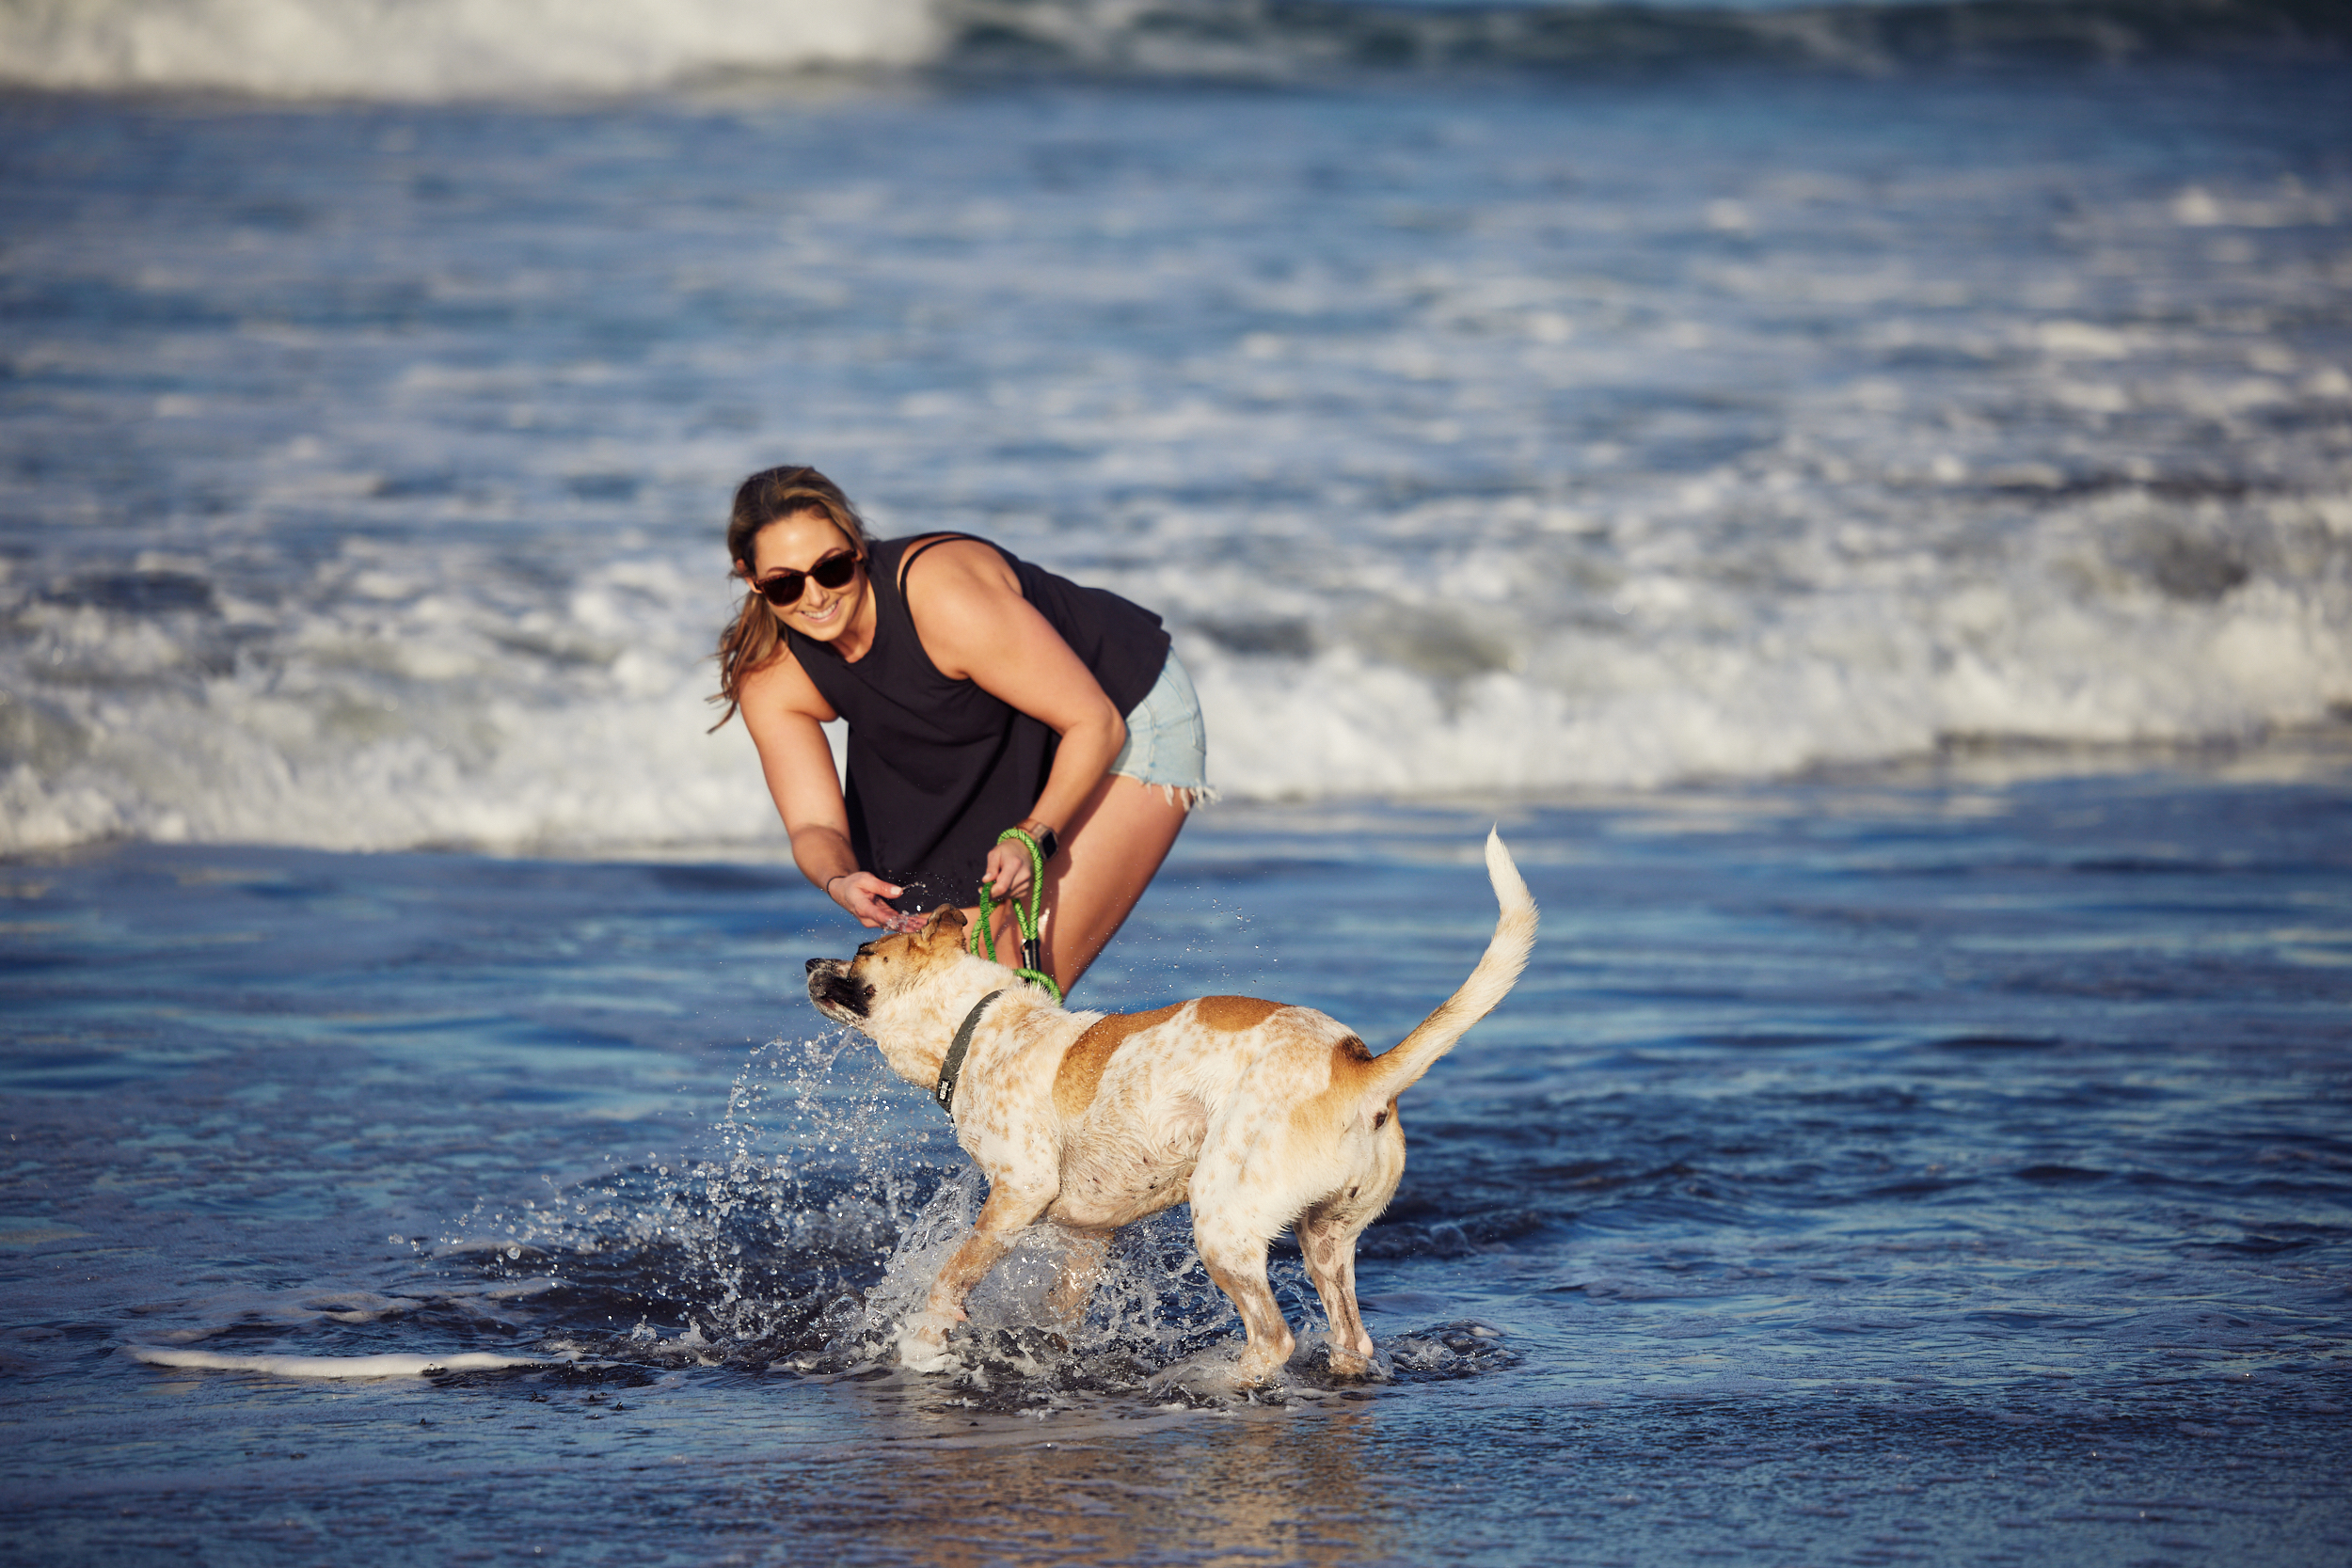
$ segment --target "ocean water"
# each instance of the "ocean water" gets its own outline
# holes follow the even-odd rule
[[[976,1197],[934,1107],[806,1006],[799,960],[855,940],[797,878],[754,862],[582,862],[151,844],[19,861],[9,868],[0,1548],[18,1560],[1168,1562],[1850,1561],[2335,1564],[2352,1543],[2352,758],[2341,742],[2042,775],[1979,768],[1535,807],[1232,806],[1201,822],[1078,1000],[1112,1009],[1230,990],[1322,1005],[1387,1046],[1469,970],[1494,915],[1476,849],[1495,810],[1546,916],[1528,977],[1403,1104],[1411,1164],[1395,1207],[1366,1237],[1360,1284],[1386,1375],[1365,1386],[1327,1376],[1296,1254],[1278,1251],[1273,1277],[1306,1347],[1278,1387],[1239,1399],[1217,1386],[1239,1327],[1191,1256],[1181,1212],[1127,1233],[1082,1332],[1064,1344],[1038,1328],[1048,1250],[1025,1248],[980,1292],[958,1371],[906,1374],[876,1349]]]
[[[944,4],[0,4],[0,1558],[52,1561],[1204,1562],[2338,1564],[2352,1546],[2352,115],[2341,20],[2298,4],[1652,8],[960,0]],[[1494,919],[1477,847],[1499,821],[1546,915],[1522,985],[1403,1105],[1412,1166],[1360,1270],[1382,1378],[1333,1381],[1295,1254],[1274,1275],[1306,1348],[1273,1389],[1221,1387],[1239,1328],[1170,1216],[1135,1230],[1074,1338],[1040,1328],[1042,1237],[982,1291],[958,1371],[911,1376],[878,1350],[979,1195],[930,1102],[805,1005],[801,961],[859,939],[792,869],[740,728],[705,734],[732,483],[778,460],[824,467],[890,531],[965,528],[1159,610],[1202,691],[1221,789],[1075,1002],[1113,1009],[1232,990],[1316,1005],[1387,1046],[1466,974]]]
[[[1228,795],[1263,800],[1640,786],[1912,758],[1958,742],[2201,743],[2335,721],[2352,694],[2352,344],[2344,311],[2352,119],[2339,65],[2261,56],[1865,71],[1799,65],[1331,71],[1294,84],[1006,66],[977,41],[935,72],[725,82],[628,97],[372,102],[23,91],[4,101],[7,379],[0,383],[0,850],[135,839],[578,853],[780,839],[739,730],[705,736],[710,647],[730,603],[719,526],[734,482],[761,465],[814,459],[892,531],[967,529],[1162,612],[1200,689]],[[310,55],[260,54],[292,92]]]

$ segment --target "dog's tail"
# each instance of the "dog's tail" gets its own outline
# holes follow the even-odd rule
[[[1537,909],[1497,832],[1491,832],[1485,849],[1486,865],[1502,911],[1486,952],[1463,985],[1417,1026],[1402,1042],[1369,1064],[1359,1102],[1368,1109],[1387,1103],[1419,1080],[1465,1033],[1502,1002],[1524,968],[1535,936],[1538,920]]]

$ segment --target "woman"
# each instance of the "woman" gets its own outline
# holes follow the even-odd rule
[[[999,834],[1018,826],[1045,850],[1041,968],[1066,989],[1074,985],[1137,901],[1206,788],[1198,701],[1156,616],[1109,593],[1070,583],[971,535],[934,534],[874,543],[841,490],[811,467],[777,467],[753,475],[738,489],[727,536],[734,569],[753,589],[720,641],[721,700],[743,715],[803,873],[865,926],[900,927],[942,902],[975,915],[982,879],[997,899],[996,954],[1019,962],[1011,899],[1027,895],[1033,872],[1027,847]],[[838,717],[850,722],[846,800],[820,724]]]

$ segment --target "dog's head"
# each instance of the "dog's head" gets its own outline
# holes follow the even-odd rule
[[[807,960],[807,990],[814,1006],[831,1021],[853,1027],[862,1027],[894,996],[905,993],[946,966],[953,964],[961,951],[967,924],[960,910],[943,904],[927,916],[918,931],[891,933],[864,943],[849,960],[818,958]]]

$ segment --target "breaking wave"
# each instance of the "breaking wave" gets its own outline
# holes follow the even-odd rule
[[[1370,0],[0,0],[0,82],[53,90],[217,90],[263,96],[417,100],[638,91],[744,74],[917,69],[1276,80],[1361,71],[1570,70],[1755,62],[1875,71],[1924,63],[2019,59],[2111,61],[2222,50],[2341,53],[2352,34],[2352,17],[2323,0],[1900,0],[1873,4],[1707,4],[1374,3]]]
[[[929,0],[8,0],[0,6],[0,80],[56,90],[223,90],[266,96],[425,100],[569,91],[639,91],[723,70],[903,67],[932,58],[941,36]]]

